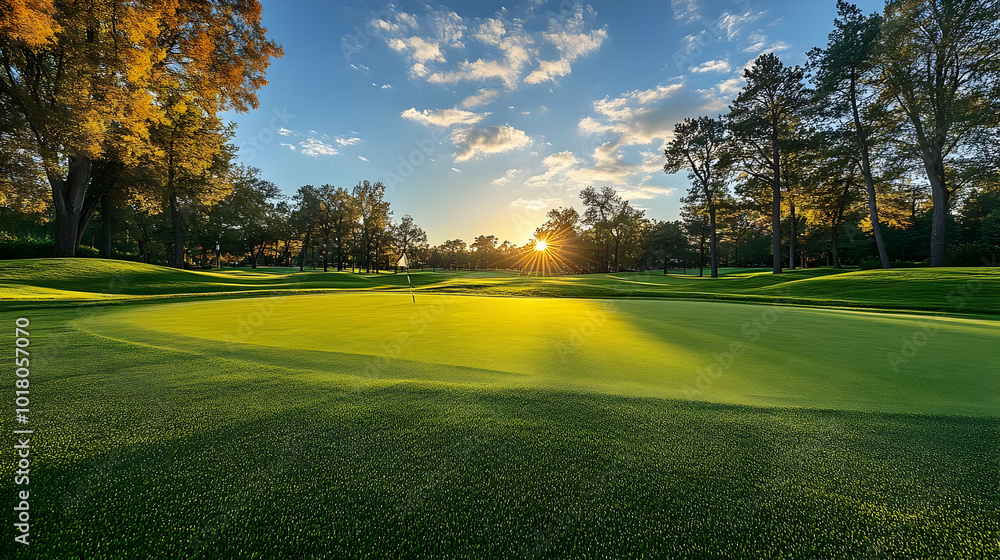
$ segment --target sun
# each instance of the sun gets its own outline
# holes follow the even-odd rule
[[[536,252],[537,251],[545,251],[548,245],[545,240],[541,240],[539,241],[538,241],[535,247]]]

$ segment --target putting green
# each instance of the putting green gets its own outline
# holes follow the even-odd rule
[[[149,305],[109,311],[76,321],[77,328],[105,337],[184,352],[233,358],[235,371],[239,361],[250,360],[284,366],[297,381],[329,381],[338,377],[352,384],[406,380],[503,388],[529,387],[768,406],[784,406],[931,414],[1000,416],[1000,331],[997,321],[679,300],[608,300],[419,295],[415,305],[406,294],[341,293]]]

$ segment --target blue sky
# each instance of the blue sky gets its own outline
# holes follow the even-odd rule
[[[259,91],[260,109],[229,117],[240,126],[235,140],[242,162],[258,167],[288,195],[304,184],[331,184],[349,189],[363,179],[386,182],[396,219],[408,213],[426,230],[432,245],[458,237],[470,243],[477,235],[494,235],[519,245],[526,242],[550,208],[579,204],[578,191],[587,186],[612,186],[652,219],[675,220],[688,183],[684,173],[668,176],[663,171],[662,147],[682,118],[723,113],[743,85],[742,70],[760,53],[775,52],[788,64],[803,64],[809,48],[825,45],[835,14],[835,0],[679,0],[575,3],[567,1],[471,2],[330,2],[319,0],[262,0],[268,35],[284,47],[285,55],[268,70],[269,85]],[[856,2],[866,13],[881,10],[881,0]]]

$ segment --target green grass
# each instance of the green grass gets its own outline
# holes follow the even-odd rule
[[[0,281],[12,296],[0,303],[0,324],[11,326],[18,315],[31,318],[32,530],[31,550],[15,549],[10,528],[0,547],[1,558],[917,558],[987,558],[1000,556],[1000,382],[1000,329],[995,318],[809,308],[692,300],[692,293],[783,303],[782,286],[822,302],[875,302],[897,290],[950,313],[990,311],[996,274],[976,269],[835,273],[830,270],[799,271],[786,277],[740,272],[718,280],[634,274],[528,279],[502,273],[415,274],[416,305],[390,275],[182,272],[124,263],[74,266],[76,278],[45,260],[19,266],[0,262]],[[0,494],[14,495],[10,455],[0,466]],[[290,295],[236,299],[218,296],[242,292]],[[103,291],[114,306],[81,305]],[[564,297],[469,297],[507,292]],[[963,309],[947,293],[965,287]],[[105,290],[110,279],[128,277],[124,285]]]
[[[586,298],[690,298],[748,302],[776,302],[826,307],[932,311],[953,314],[1000,314],[1000,269],[979,266],[975,268],[938,268],[850,271],[829,268],[801,269],[774,275],[769,272],[735,269],[717,279],[687,275],[665,275],[660,272],[582,275],[541,278],[524,276],[509,272],[412,271],[410,277],[417,292],[510,296],[540,296]],[[359,274],[288,269],[187,271],[135,263],[94,259],[46,259],[42,260],[0,261],[0,301],[20,300],[42,305],[98,300],[111,302],[194,296],[232,296],[340,290],[408,291],[405,274]]]

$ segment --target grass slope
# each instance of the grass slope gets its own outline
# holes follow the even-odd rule
[[[225,357],[259,355],[264,360],[331,374],[375,376],[400,380],[415,379],[500,388],[548,388],[648,397],[681,398],[730,403],[945,414],[1000,415],[1000,388],[995,367],[1000,360],[1000,328],[995,320],[957,319],[684,300],[621,300],[473,297],[421,294],[416,305],[404,294],[332,293],[234,301],[218,300],[147,306],[108,312],[74,322],[76,327],[114,339]],[[909,352],[905,341],[923,343]]]
[[[19,315],[31,318],[32,546],[14,546],[10,528],[0,544],[0,558],[687,558],[1000,558],[1000,384],[996,383],[1000,333],[995,318],[865,312],[675,299],[704,298],[941,310],[946,313],[997,313],[997,273],[987,268],[836,273],[822,268],[776,276],[738,271],[717,280],[640,273],[535,279],[500,273],[414,273],[418,304],[410,302],[402,275],[298,274],[280,270],[187,272],[130,263],[50,260],[0,262],[0,324],[11,326]],[[0,493],[13,496],[14,463],[0,461]],[[472,297],[468,294],[578,296],[588,299]],[[318,292],[231,300],[214,296]],[[119,306],[76,305],[96,301],[127,303]],[[18,428],[8,414],[3,428]],[[725,357],[742,343],[740,356]]]
[[[827,268],[787,271],[781,275],[735,270],[717,279],[656,273],[601,274],[544,278],[527,277],[507,272],[447,272],[413,271],[410,276],[417,292],[461,293],[465,294],[570,297],[672,297],[789,303],[830,307],[936,311],[946,313],[1000,313],[1000,270],[995,267],[846,271]],[[186,271],[128,262],[93,259],[46,259],[40,260],[0,261],[0,301],[25,300],[37,304],[87,301],[124,301],[190,295],[237,295],[338,290],[407,290],[406,275],[305,272],[289,269]]]
[[[111,309],[43,309],[32,312],[33,398],[32,539],[30,551],[14,547],[9,533],[0,546],[3,558],[457,558],[470,557],[559,558],[986,558],[1000,555],[997,468],[1000,422],[995,415],[957,416],[724,405],[525,385],[508,375],[480,384],[469,378],[484,370],[447,364],[459,339],[432,358],[415,341],[406,351],[436,362],[406,381],[366,369],[374,343],[337,339],[352,329],[376,336],[387,322],[364,326],[370,314],[342,319],[375,294],[332,295],[295,309],[296,296],[280,303],[232,352],[204,323],[228,320],[203,307],[218,302]],[[725,309],[748,310],[756,307],[689,302],[645,302],[709,306],[703,315],[686,321],[696,338],[719,332]],[[184,325],[179,312],[200,318],[199,331],[141,341],[147,332],[129,324],[163,314],[157,330]],[[310,340],[272,340],[267,331],[286,319],[282,312],[333,330],[291,333]],[[509,366],[532,364],[526,348],[505,359],[491,342],[526,335],[492,332],[478,338],[480,351]],[[896,396],[914,406],[936,387],[919,382],[930,369],[904,374]],[[670,370],[665,363],[650,363],[642,370],[623,369],[604,372],[620,379]],[[0,493],[14,494],[12,464],[0,463]],[[267,300],[239,302],[247,314],[267,310]],[[522,327],[545,333],[560,316]],[[321,357],[284,346],[323,345]],[[501,299],[454,297],[450,305]],[[540,359],[546,359],[543,339],[532,339]],[[11,325],[16,315],[0,311],[0,323]],[[386,295],[386,305],[401,305],[399,296]],[[800,393],[801,402],[829,397]],[[624,307],[616,320],[631,321]],[[816,393],[830,389],[821,378]],[[786,355],[813,351],[787,348]]]

